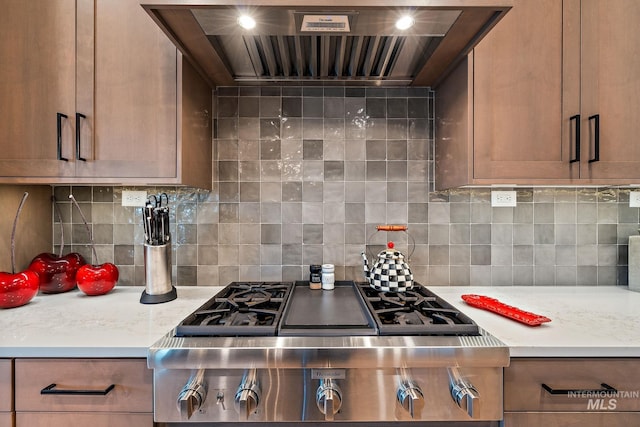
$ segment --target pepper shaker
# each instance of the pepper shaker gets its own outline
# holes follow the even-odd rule
[[[309,285],[310,289],[316,290],[322,288],[321,276],[322,272],[322,265],[310,265],[310,272]]]

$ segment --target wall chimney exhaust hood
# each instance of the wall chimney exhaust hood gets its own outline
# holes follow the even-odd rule
[[[283,84],[350,85],[436,86],[454,67],[510,9],[512,0],[198,0],[141,0],[142,5],[155,21],[212,86]]]

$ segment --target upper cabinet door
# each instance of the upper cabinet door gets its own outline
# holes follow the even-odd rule
[[[473,139],[474,143],[473,180],[498,180],[511,179],[515,181],[543,179],[571,179],[569,160],[571,155],[570,144],[563,135],[563,3],[572,3],[555,0],[514,0],[514,6],[505,17],[474,49],[473,86]],[[579,20],[579,7],[576,11]]]
[[[582,161],[583,177],[590,179],[622,179],[629,183],[640,183],[640,145],[638,138],[640,131],[640,3],[636,0],[582,0],[582,105],[583,147],[585,155]],[[597,154],[599,159],[595,161]]]
[[[20,176],[47,177],[71,176],[74,172],[75,103],[76,0],[4,0],[0,17],[0,178]],[[58,133],[58,121],[61,127]]]
[[[78,93],[78,110],[88,117],[81,120],[81,155],[87,161],[79,161],[76,170],[78,178],[112,178],[126,183],[126,178],[156,178],[168,180],[177,177],[178,144],[177,123],[177,52],[174,46],[136,1],[126,0],[96,0],[95,5],[95,61],[91,64],[94,68],[86,67],[87,75],[95,75],[95,80],[84,79],[85,90]],[[95,94],[93,99],[83,96],[87,92]]]

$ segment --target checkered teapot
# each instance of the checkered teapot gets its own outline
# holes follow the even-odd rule
[[[387,248],[379,253],[377,261],[371,268],[366,255],[362,251],[364,273],[370,287],[379,291],[386,292],[403,292],[413,287],[413,275],[407,263],[403,254],[394,248],[395,244],[391,241],[387,243]],[[400,225],[378,225],[376,231],[406,231],[408,227]]]

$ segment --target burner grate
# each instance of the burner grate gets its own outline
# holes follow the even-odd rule
[[[176,329],[176,336],[266,336],[275,335],[284,306],[291,292],[292,283],[250,282],[234,282],[229,285],[180,323]]]
[[[479,335],[479,329],[475,323],[464,314],[421,285],[417,284],[411,289],[404,292],[383,292],[373,289],[365,283],[357,285],[375,319],[381,335]]]

